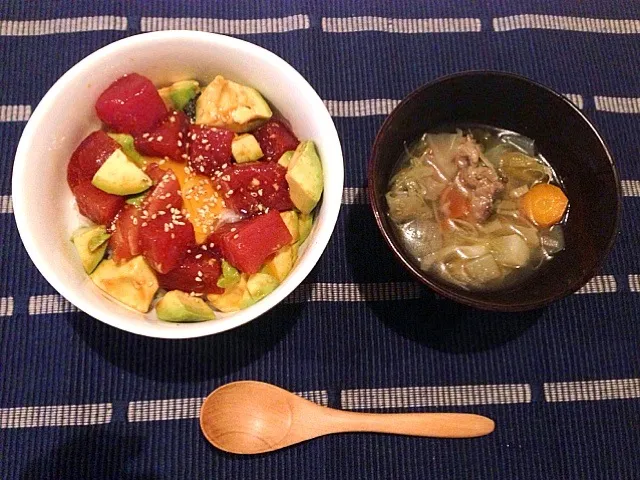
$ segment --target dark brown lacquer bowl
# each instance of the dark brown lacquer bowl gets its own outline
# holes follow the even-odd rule
[[[439,79],[414,91],[397,106],[382,125],[375,140],[368,170],[370,200],[377,223],[385,239],[402,264],[421,281],[438,293],[458,302],[482,309],[502,311],[520,311],[538,308],[566,296],[582,287],[601,267],[613,244],[617,233],[621,201],[618,175],[610,153],[599,134],[582,113],[562,95],[523,77],[501,72],[464,72]],[[391,175],[404,150],[405,144],[409,144],[425,132],[457,124],[481,124],[513,131],[534,139],[538,150],[553,167],[564,185],[570,204],[568,219],[564,231],[566,248],[524,282],[504,290],[487,292],[467,291],[440,280],[433,275],[425,273],[404,249],[387,214],[385,195]]]

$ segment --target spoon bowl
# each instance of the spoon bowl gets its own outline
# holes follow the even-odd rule
[[[347,432],[373,432],[444,438],[471,438],[489,434],[496,428],[493,420],[479,415],[460,413],[434,413],[374,414],[350,412],[323,407],[276,386],[256,381],[241,381],[227,384],[213,391],[205,400],[201,408],[200,423],[203,434],[211,444],[223,451],[240,454],[258,454],[272,451],[327,434]]]

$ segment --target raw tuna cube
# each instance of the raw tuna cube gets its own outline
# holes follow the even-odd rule
[[[225,200],[227,206],[242,215],[253,215],[273,209],[280,211],[290,210],[294,208],[289,192],[289,187],[285,177],[287,170],[276,162],[254,162],[245,164],[235,164],[225,169],[222,175],[214,180],[219,187],[218,191]]]
[[[204,294],[213,293],[222,293],[223,289],[217,286],[218,279],[221,274],[221,265],[219,260],[210,252],[201,250],[200,248],[192,248],[186,255],[179,266],[175,268],[168,273],[158,275],[158,280],[161,287],[167,290],[180,290],[184,292],[191,292]]]
[[[77,184],[72,190],[77,202],[78,208],[80,213],[95,223],[101,225],[108,225],[113,219],[125,203],[125,198],[120,196],[107,193],[93,186],[90,181],[85,180],[81,183]]]
[[[212,242],[219,247],[225,259],[235,267],[243,272],[251,274],[258,272],[265,260],[279,249],[292,241],[291,235],[286,225],[277,211],[273,210],[268,213],[234,223],[226,224],[217,229],[209,238],[207,242]]]
[[[152,218],[153,215],[162,214],[171,215],[172,211],[178,210],[182,209],[183,201],[181,194],[179,181],[174,173],[171,169],[163,170],[154,163],[146,169],[148,174],[156,184],[146,197],[142,205],[142,209],[144,213],[143,219]]]
[[[254,131],[253,134],[257,139],[264,154],[263,160],[277,162],[285,151],[295,150],[299,143],[297,138],[285,124],[277,120],[271,120],[264,125]]]
[[[109,127],[117,132],[129,133],[135,135],[149,131],[162,119],[167,110],[165,105],[152,82],[145,77],[135,73],[131,73],[122,77],[114,82],[100,95],[95,106],[98,117]]]
[[[208,176],[212,176],[221,170],[225,164],[231,164],[232,158],[231,144],[235,136],[234,132],[220,128],[215,128],[202,125],[192,125],[190,129],[189,138],[189,166],[195,173]]]
[[[187,159],[187,136],[189,129],[190,122],[187,116],[183,112],[175,111],[171,111],[166,114],[159,124],[149,131],[135,137],[135,146],[138,152],[144,155],[160,157],[167,157],[177,162],[185,162]]]
[[[140,241],[142,253],[148,262],[157,272],[165,274],[179,266],[185,256],[188,249],[196,245],[193,225],[182,215],[166,213],[143,221],[140,225]]]
[[[132,205],[125,205],[116,218],[112,228],[112,235],[109,240],[109,245],[112,251],[112,257],[117,264],[128,260],[141,253],[139,230],[141,221],[139,220],[141,213],[140,209]]]

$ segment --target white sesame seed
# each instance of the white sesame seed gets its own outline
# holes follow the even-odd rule
[[[178,140],[177,142],[177,146],[180,147],[182,147],[183,143],[182,145],[182,141]]]
[[[203,281],[202,278],[198,277],[196,277],[193,279],[197,282],[201,282]]]
[[[144,133],[142,136],[142,138],[147,138],[149,137],[149,133]]]
[[[195,257],[196,259],[200,259],[202,256],[201,252],[199,255],[198,253]]]
[[[239,234],[235,234],[233,237],[233,239],[237,239],[239,236]]]
[[[237,230],[237,228],[235,227],[233,227],[229,230],[232,232],[236,232]]]

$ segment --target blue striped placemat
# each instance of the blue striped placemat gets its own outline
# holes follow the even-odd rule
[[[640,4],[636,2],[559,1],[435,2],[318,2],[102,1],[51,2],[7,0],[0,5],[0,415],[0,479],[172,479],[177,478],[294,479],[639,479],[637,447],[640,442],[640,254],[640,144],[636,139],[640,126]],[[271,312],[244,327],[214,337],[182,341],[162,341],[126,334],[95,321],[60,297],[40,276],[21,245],[13,218],[10,181],[14,152],[26,120],[49,87],[78,60],[112,41],[141,32],[178,28],[216,32],[240,37],[270,49],[287,60],[305,76],[324,99],[342,138],[346,170],[343,206],[334,235],[317,267],[298,290]],[[526,314],[498,314],[471,310],[440,299],[413,281],[394,260],[378,233],[366,197],[366,164],[377,128],[402,97],[418,86],[445,74],[483,67],[520,73],[563,93],[595,123],[612,150],[620,170],[624,198],[620,237],[602,271],[577,293],[545,309]],[[495,434],[475,440],[440,440],[361,434],[327,437],[264,456],[237,457],[215,450],[201,437],[196,418],[204,397],[218,385],[238,379],[258,379],[275,383],[320,404],[357,411],[386,412],[425,411],[467,411],[490,415],[498,424]]]

